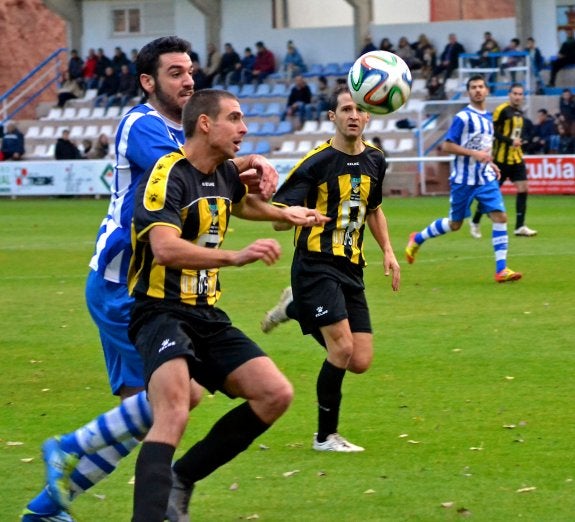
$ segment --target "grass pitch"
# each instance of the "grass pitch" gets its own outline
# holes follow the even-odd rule
[[[266,336],[259,331],[259,320],[289,282],[291,233],[274,233],[269,225],[234,221],[224,247],[238,248],[257,237],[278,237],[285,251],[282,260],[271,268],[260,264],[222,270],[223,297],[221,305],[239,326],[264,347],[295,385],[296,399],[287,414],[246,452],[198,485],[192,501],[193,521],[265,520],[270,521],[449,521],[468,517],[477,521],[573,521],[575,510],[575,492],[573,398],[574,338],[573,315],[575,242],[572,233],[575,216],[574,197],[529,197],[528,225],[540,231],[536,238],[510,238],[509,266],[524,273],[523,281],[499,285],[493,282],[494,265],[488,220],[483,220],[483,240],[473,240],[466,229],[425,243],[412,266],[404,262],[403,251],[409,233],[447,214],[447,198],[387,199],[384,204],[396,253],[402,266],[402,290],[394,295],[381,268],[381,259],[374,242],[368,239],[366,281],[375,335],[376,358],[368,374],[345,376],[340,431],[352,441],[366,447],[365,454],[318,454],[310,449],[316,423],[315,380],[324,355],[311,339],[302,336],[297,325],[289,322]],[[94,237],[108,202],[99,200],[48,199],[44,200],[0,200],[0,347],[2,358],[0,425],[0,467],[3,477],[0,520],[15,521],[28,500],[42,487],[44,470],[38,447],[48,435],[71,430],[116,404],[109,391],[97,333],[85,309],[83,288]],[[74,516],[81,522],[130,520],[134,455],[129,456],[112,476],[74,502]],[[182,448],[190,447],[222,413],[238,403],[219,395],[205,398],[191,418]],[[512,215],[514,198],[506,199]]]

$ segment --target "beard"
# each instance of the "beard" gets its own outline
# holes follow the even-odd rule
[[[156,81],[156,86],[155,95],[157,104],[162,111],[167,116],[174,121],[180,123],[182,118],[182,108],[176,99],[165,92],[162,88],[160,83]]]

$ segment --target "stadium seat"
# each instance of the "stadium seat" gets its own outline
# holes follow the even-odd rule
[[[251,154],[254,152],[254,143],[251,141],[245,141],[241,143],[240,150],[237,155],[240,156]]]
[[[287,120],[283,121],[280,121],[277,126],[274,132],[274,135],[278,136],[292,133],[293,131],[293,127],[291,122]]]
[[[61,119],[66,120],[72,120],[76,118],[76,115],[77,111],[75,107],[65,107],[63,110]]]
[[[335,126],[333,122],[328,120],[321,122],[318,128],[317,133],[329,134],[333,134],[335,130]]]
[[[247,133],[250,135],[257,135],[260,129],[260,123],[256,121],[248,121],[247,124]]]
[[[91,107],[80,107],[77,112],[76,117],[76,119],[81,120],[89,119],[92,109]]]
[[[265,111],[263,115],[264,116],[268,117],[269,116],[280,116],[283,112],[283,107],[280,103],[276,102],[272,102],[268,104],[267,105]]]
[[[318,129],[319,123],[315,120],[308,120],[306,121],[305,121],[301,129],[296,131],[295,130],[295,134],[307,134],[316,133]]]
[[[70,132],[70,138],[73,139],[79,139],[83,138],[84,134],[84,127],[81,125],[75,125],[71,127]]]
[[[414,94],[426,94],[426,80],[423,78],[417,78],[413,80],[411,91]]]
[[[381,117],[372,117],[369,122],[365,132],[371,134],[380,133],[384,132],[386,123],[385,119]]]
[[[56,138],[56,133],[55,135],[56,130],[53,126],[49,125],[44,125],[41,130],[39,138],[43,138],[54,139]]]
[[[291,140],[283,140],[280,147],[277,151],[274,151],[274,154],[280,155],[284,154],[285,155],[289,155],[294,154],[296,148],[296,144],[295,141]]]
[[[109,124],[106,124],[101,126],[99,134],[103,134],[107,135],[110,139],[114,138],[115,134],[114,126]]]
[[[59,120],[63,117],[62,116],[63,109],[58,107],[52,107],[49,112],[46,116],[41,118],[43,120]]]
[[[294,152],[300,155],[304,155],[312,149],[312,142],[309,140],[300,140]]]
[[[392,138],[388,138],[384,139],[382,144],[383,148],[386,153],[391,153],[396,152],[397,146],[397,140]]]
[[[255,96],[255,85],[250,83],[248,83],[243,85],[238,95],[240,98],[253,97]]]
[[[269,141],[265,140],[262,140],[258,141],[255,147],[254,152],[256,154],[269,154],[271,151],[271,145]]]
[[[287,97],[289,94],[288,90],[287,85],[281,82],[276,82],[271,90],[270,97]]]
[[[396,152],[403,152],[412,151],[414,148],[415,143],[413,138],[401,138],[399,141],[398,146],[397,144]]]
[[[31,157],[36,158],[44,158],[46,157],[47,149],[48,148],[46,144],[36,144],[31,154]]]
[[[311,64],[308,69],[308,72],[304,73],[303,74],[304,77],[317,77],[322,75],[323,73],[323,66],[320,64]]]
[[[40,137],[40,127],[35,125],[28,127],[25,136],[26,139],[31,139]]]
[[[106,109],[106,118],[114,118],[116,119],[120,117],[120,107],[118,106],[112,106]]]
[[[84,137],[89,138],[97,138],[99,135],[99,127],[96,125],[89,125],[85,127],[84,132]]]
[[[265,121],[261,126],[257,134],[259,136],[271,136],[275,134],[276,130],[276,124],[272,121]]]
[[[240,87],[237,85],[233,84],[228,86],[224,89],[238,97],[240,96]]]
[[[90,115],[91,119],[105,119],[105,107],[94,107]]]
[[[271,89],[269,84],[265,83],[260,83],[257,87],[255,91],[255,96],[258,97],[269,97]]]
[[[334,63],[327,63],[323,70],[323,75],[326,76],[337,76],[341,75],[340,70],[339,64],[334,62]]]
[[[246,112],[246,116],[259,117],[264,115],[266,107],[266,104],[261,102],[257,102],[253,104],[252,104],[248,111]]]

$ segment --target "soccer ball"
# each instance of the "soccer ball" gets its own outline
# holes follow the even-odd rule
[[[353,99],[358,106],[371,113],[378,114],[390,114],[401,108],[407,101],[411,92],[412,79],[410,70],[404,60],[393,53],[379,50],[366,53],[359,57],[349,70],[347,82]]]

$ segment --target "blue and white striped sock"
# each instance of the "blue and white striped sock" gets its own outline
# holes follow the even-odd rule
[[[493,223],[492,228],[492,243],[495,255],[496,265],[496,273],[497,273],[503,270],[507,267],[508,240],[507,223]]]
[[[72,500],[87,490],[112,473],[116,468],[120,460],[131,452],[135,448],[139,445],[139,441],[135,438],[131,438],[115,445],[101,449],[96,453],[85,455],[80,459],[70,478],[71,482],[71,492]]]
[[[420,232],[416,234],[414,239],[417,244],[421,244],[428,239],[432,238],[449,233],[451,229],[449,225],[449,218],[439,218],[433,222],[427,227]]]
[[[126,399],[117,407],[103,414],[75,431],[61,437],[61,449],[67,452],[74,453],[80,457],[86,454],[93,454],[104,448],[134,437],[141,437],[147,433],[152,423],[152,412],[151,407],[146,397],[146,392],[143,391]]]

